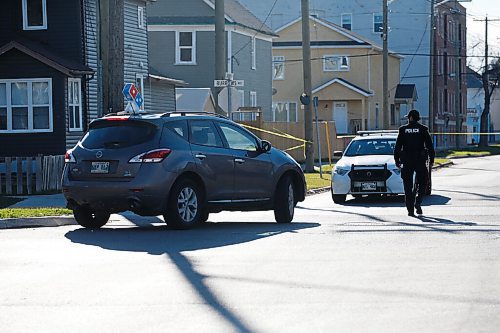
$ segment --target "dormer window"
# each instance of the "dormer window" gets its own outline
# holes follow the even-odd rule
[[[47,29],[47,17],[46,0],[22,0],[23,18],[23,30],[42,30]]]

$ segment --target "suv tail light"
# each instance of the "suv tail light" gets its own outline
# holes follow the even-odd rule
[[[72,150],[71,149],[67,151],[65,155],[65,163],[76,163],[76,160],[72,153]]]
[[[157,163],[161,162],[171,153],[171,149],[155,149],[157,150],[152,150],[138,155],[134,157],[129,160],[129,163]]]

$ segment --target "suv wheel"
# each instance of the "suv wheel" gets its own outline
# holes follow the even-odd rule
[[[332,192],[332,198],[335,204],[341,204],[345,203],[346,199],[346,195],[338,194],[333,194]]]
[[[188,229],[201,222],[204,218],[201,192],[196,183],[188,179],[182,179],[176,182],[171,191],[168,204],[167,212],[164,216],[166,223],[177,229]]]
[[[292,178],[287,176],[280,179],[277,186],[275,199],[274,212],[276,222],[281,223],[290,223],[293,219],[294,213],[294,209],[296,204],[294,188]]]
[[[94,211],[88,207],[77,207],[73,212],[74,217],[78,224],[86,228],[95,229],[99,228],[103,226],[109,221],[110,213],[103,211]]]

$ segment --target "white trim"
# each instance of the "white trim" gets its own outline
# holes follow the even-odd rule
[[[272,104],[272,121],[275,122],[283,123],[288,122],[295,122],[293,123],[299,122],[299,113],[298,115],[299,109],[299,103],[296,101],[284,101],[281,100],[277,101],[273,101]],[[287,121],[276,120],[276,116],[275,109],[277,104],[286,104],[287,106],[286,111],[287,109],[286,120]],[[290,120],[290,110],[291,112],[290,105],[291,103],[295,104],[295,120]]]
[[[175,30],[175,65],[196,65],[196,31]],[[190,47],[186,46],[180,46],[180,33],[191,33],[191,40],[192,44]],[[181,56],[180,52],[181,48],[187,49],[191,48],[191,61],[181,61]]]
[[[373,13],[372,17],[372,21],[371,32],[375,34],[380,34],[384,32],[382,31],[375,31],[375,16],[380,16],[383,14],[379,12],[376,13]],[[382,23],[383,25],[383,21],[382,19]]]
[[[340,26],[344,29],[352,31],[353,29],[353,14],[351,13],[341,13],[340,18]],[[346,16],[350,16],[350,22],[351,28],[349,29],[343,27],[343,17]]]
[[[250,91],[250,106],[253,107],[257,107],[258,103],[257,98],[257,92],[255,91]]]
[[[203,0],[203,2],[209,6],[209,7],[215,11],[215,3],[210,2],[212,1],[207,0]],[[225,18],[230,22],[232,23],[234,22],[232,18],[226,14],[224,14]]]
[[[68,78],[68,130],[70,132],[74,132],[83,131],[83,121],[82,98],[82,86],[80,78]],[[78,94],[79,94],[78,98],[79,104],[70,103],[70,96],[73,92],[72,87],[72,83],[78,83]],[[73,119],[76,119],[74,109],[77,106],[79,109],[79,119],[80,127],[71,127],[71,118],[69,115],[71,113],[73,113]],[[74,102],[74,96],[73,99]]]
[[[351,85],[344,82],[345,81],[340,80],[337,78],[334,79],[329,81],[317,88],[312,91],[313,94],[315,94],[327,87],[335,83],[338,83],[349,89],[354,91],[366,97],[373,96],[373,94],[372,93],[368,94],[366,92],[359,89]]]
[[[339,26],[327,23],[314,17],[310,16],[310,20],[314,21],[316,23],[323,25],[323,26],[335,31],[344,36],[350,39],[360,43],[367,43],[371,44],[371,42],[370,41],[361,39],[348,32],[348,30],[344,29]],[[295,20],[277,29],[276,32],[277,33],[301,21],[301,17],[300,17]]]
[[[346,72],[350,71],[350,62],[349,55],[343,54],[326,54],[322,56],[323,64],[323,71],[326,72]],[[337,66],[339,68],[335,69],[328,69],[326,68],[326,64],[327,58],[341,58],[338,60],[342,61],[344,57],[345,58],[347,59],[347,68],[342,68],[342,64]]]
[[[47,13],[46,0],[39,0],[42,1],[42,18],[43,24],[40,26],[30,26],[28,25],[27,4],[27,0],[22,0],[23,25],[23,30],[46,30],[47,28]]]
[[[233,73],[232,56],[232,31],[227,31],[227,68],[229,73]]]
[[[285,56],[279,55],[273,55],[272,60],[272,80],[275,81],[280,81],[285,80],[285,68],[286,60]],[[275,77],[274,74],[274,67],[275,63],[281,63],[283,67],[282,74],[282,76],[280,77]],[[279,60],[274,60],[277,58],[279,58]]]
[[[24,79],[0,79],[0,83],[6,83],[7,111],[7,130],[0,130],[0,133],[32,133],[53,132],[53,112],[52,89],[52,78],[26,78]],[[16,82],[25,83],[27,84],[28,103],[25,107],[28,109],[28,129],[24,129],[16,130],[12,129],[13,122],[12,111],[12,105],[11,100],[12,96],[11,85]],[[33,106],[32,85],[34,83],[48,83],[49,97],[49,105],[39,105]],[[33,107],[49,107],[49,120],[48,118],[49,125],[49,129],[34,129],[33,118]]]
[[[141,6],[139,6],[137,7],[138,21],[138,28],[141,29],[145,29],[146,27],[145,21],[144,18],[144,12],[145,8]]]
[[[256,38],[252,36],[251,41],[251,69],[254,70],[256,69],[256,57],[257,49]]]
[[[214,32],[216,27],[213,25],[192,25],[186,24],[180,25],[158,24],[147,24],[147,30],[151,32],[173,32],[181,30],[184,31]],[[271,36],[265,34],[259,33],[252,29],[234,25],[225,25],[225,31],[231,31],[239,34],[245,36],[254,37],[258,39],[266,41],[271,42],[277,37]]]

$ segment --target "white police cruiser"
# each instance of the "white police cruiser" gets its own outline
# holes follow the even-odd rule
[[[402,180],[400,176],[400,169],[396,166],[393,154],[396,142],[398,131],[359,131],[357,136],[353,139],[344,152],[335,152],[335,156],[342,156],[332,171],[331,193],[333,201],[340,204],[344,203],[348,194],[352,195],[355,197],[366,195],[393,195],[404,194],[404,189]]]

